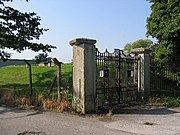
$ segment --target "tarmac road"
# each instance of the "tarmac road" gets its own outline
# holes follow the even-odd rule
[[[118,113],[113,115],[111,119],[101,115],[87,115],[83,116],[75,115],[64,113],[46,112],[32,111],[23,110],[16,108],[0,107],[0,135],[152,135],[180,135],[180,108],[172,109],[161,107],[144,107],[140,106],[142,107],[137,107],[124,109],[119,111]]]

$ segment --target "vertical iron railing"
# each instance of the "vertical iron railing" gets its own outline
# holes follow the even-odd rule
[[[178,65],[174,66],[174,64],[173,63],[169,63],[165,65],[159,65],[155,63],[151,63],[150,70],[151,75],[150,80],[150,87],[151,95],[154,96],[172,96],[177,97],[175,96],[180,96],[180,83],[179,85],[180,79],[180,66]]]

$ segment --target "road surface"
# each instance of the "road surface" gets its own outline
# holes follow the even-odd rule
[[[173,109],[169,109],[164,107],[139,107],[129,109],[125,109],[120,111],[116,114],[115,114],[110,118],[103,115],[86,115],[84,116],[74,115],[66,113],[46,112],[28,110],[24,110],[16,108],[0,107],[0,135],[152,135],[180,135],[180,108]]]

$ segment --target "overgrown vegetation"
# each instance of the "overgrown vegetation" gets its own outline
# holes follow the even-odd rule
[[[168,107],[180,107],[180,97],[170,97],[164,96],[158,97],[160,96],[153,96],[155,97],[150,97],[148,101],[148,104],[153,105],[162,105]]]
[[[71,104],[71,100],[69,98],[69,92],[67,91],[63,91],[62,95],[61,100],[59,103],[57,100],[57,95],[56,97],[52,96],[48,96],[44,94],[39,94],[35,96],[34,95],[31,99],[28,97],[23,95],[19,95],[14,91],[5,91],[0,93],[0,105],[14,106],[27,107],[32,107],[32,109],[49,110],[57,111],[60,112],[72,110]]]

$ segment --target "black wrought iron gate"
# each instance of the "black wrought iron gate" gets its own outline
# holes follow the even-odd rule
[[[108,52],[107,50],[103,53],[99,52],[97,48],[96,53],[96,79],[97,77],[96,84],[96,97],[97,101],[96,101],[98,109],[99,108],[110,107],[114,106],[118,104],[127,103],[131,103],[135,101],[137,101],[138,91],[138,82],[137,84],[138,78],[137,80],[138,72],[138,61],[137,56],[129,56],[131,55],[126,56],[123,52],[123,51],[119,49],[115,49],[113,53]]]

